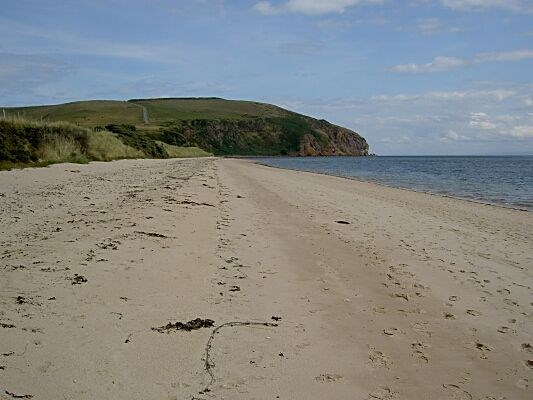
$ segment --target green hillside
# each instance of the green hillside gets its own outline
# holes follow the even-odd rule
[[[52,121],[62,121],[69,122],[84,126],[104,126],[108,124],[131,124],[135,125],[143,123],[142,112],[142,108],[132,103],[123,101],[116,101],[99,100],[95,101],[84,101],[55,105],[50,105],[12,108],[4,108],[7,117],[16,117],[35,120]]]
[[[3,108],[7,118],[21,118],[44,122],[67,122],[98,131],[106,130],[114,134],[127,145],[143,152],[148,156],[158,156],[158,142],[181,147],[197,147],[215,155],[297,155],[304,156],[327,155],[368,155],[368,145],[362,137],[353,131],[272,105],[263,103],[215,98],[164,98],[160,99],[135,99],[127,101],[85,101],[54,105],[11,108]]]
[[[267,104],[247,101],[229,100],[214,98],[204,99],[200,98],[198,99],[160,99],[138,100],[130,100],[129,102],[141,105],[146,107],[149,115],[150,123],[159,123],[171,120],[217,119],[228,119],[239,120],[256,118],[261,117],[274,117],[286,115],[287,111],[279,107]]]
[[[176,120],[217,119],[241,120],[268,117],[280,117],[288,114],[287,110],[273,105],[248,101],[228,100],[216,98],[184,98],[164,99],[135,99],[127,101],[99,100],[75,102],[55,105],[49,105],[11,108],[4,108],[7,116],[14,116],[37,120],[54,121],[64,121],[86,126],[104,126],[108,124],[120,124],[143,125],[143,115],[142,106],[147,108],[150,125],[158,125],[164,122]]]

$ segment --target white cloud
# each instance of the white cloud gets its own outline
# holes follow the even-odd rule
[[[365,4],[381,4],[384,0],[289,0],[284,3],[278,5],[274,5],[268,1],[260,1],[253,6],[253,9],[265,15],[271,15],[288,12],[293,13],[300,13],[310,15],[319,15],[333,13],[343,13],[347,8]]]
[[[425,64],[419,64],[413,63],[397,65],[389,69],[390,71],[400,73],[416,73],[437,72],[462,67],[466,65],[466,61],[455,57],[437,56],[433,61]]]
[[[443,25],[442,21],[438,18],[430,18],[422,20],[417,24],[418,29],[426,33],[432,33],[436,31],[438,31],[442,29]]]
[[[434,17],[430,18],[424,19],[418,21],[417,26],[418,30],[422,33],[426,35],[430,35],[447,32],[453,33],[460,32],[462,29],[455,27],[448,27],[441,19]]]
[[[515,95],[516,91],[501,89],[496,89],[494,90],[455,91],[428,92],[416,94],[379,95],[371,97],[372,102],[385,103],[410,102],[421,101],[425,102],[430,101],[451,101],[474,100],[480,100],[500,102]]]
[[[463,59],[454,57],[440,56],[435,57],[433,61],[423,64],[410,63],[397,65],[389,68],[389,71],[399,73],[419,73],[438,72],[461,68],[472,65],[490,62],[514,62],[526,60],[533,58],[533,50],[525,49],[520,49],[511,51],[499,52],[481,53],[476,55],[473,59]]]
[[[410,144],[416,141],[416,138],[411,137],[406,135],[400,135],[402,136],[392,137],[385,137],[379,140],[383,143],[390,145],[406,144]]]
[[[299,112],[321,118],[326,118],[334,123],[349,127],[362,134],[369,142],[373,152],[380,154],[475,154],[502,152],[533,152],[533,109],[527,107],[524,100],[531,97],[532,85],[495,82],[484,82],[482,88],[475,86],[466,90],[434,91],[411,93],[384,94],[365,98],[352,97],[331,99],[317,98],[311,100],[271,101]]]
[[[478,11],[491,8],[496,8],[519,12],[533,12],[533,6],[530,0],[440,0],[441,4],[446,7],[454,10],[467,11]]]
[[[512,127],[509,131],[503,132],[503,133],[508,135],[514,138],[520,139],[533,138],[533,125],[519,125]]]
[[[480,63],[481,62],[488,62],[492,61],[499,62],[508,62],[525,60],[533,58],[533,50],[522,49],[524,50],[518,50],[503,52],[499,52],[481,53],[475,56],[474,62]]]
[[[447,131],[447,133],[439,138],[439,141],[443,142],[460,141],[465,140],[469,140],[469,138],[463,135],[458,134],[457,132],[451,129]]]
[[[260,1],[253,6],[253,9],[258,12],[265,15],[272,15],[277,14],[280,10],[272,6],[270,2],[266,1]]]
[[[90,37],[83,37],[67,31],[52,29],[45,29],[0,18],[0,36],[15,35],[21,37],[37,38],[40,40],[45,40],[51,43],[47,47],[57,54],[74,54],[120,58],[125,58],[157,62],[166,62],[187,59],[181,53],[187,53],[182,49],[185,45],[178,45],[174,44],[164,45],[156,43],[150,44],[140,44],[132,42],[114,42],[110,40],[97,39]],[[27,52],[37,53],[41,52],[39,46],[36,46]]]
[[[475,113],[471,113],[471,119],[469,123],[470,127],[479,129],[488,130],[496,129],[498,127],[493,122],[489,121],[487,114],[482,112],[473,112]]]

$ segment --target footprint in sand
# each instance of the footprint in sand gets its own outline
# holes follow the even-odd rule
[[[338,374],[333,374],[325,373],[315,377],[315,380],[320,382],[327,383],[334,382],[339,380],[342,379],[342,376]]]
[[[455,315],[449,312],[443,312],[443,315],[445,319],[456,319]]]
[[[533,345],[532,345],[529,343],[522,343],[521,346],[522,351],[524,351],[533,354]]]
[[[368,400],[372,399],[385,400],[394,400],[398,398],[398,396],[397,398],[398,393],[391,390],[389,387],[385,386],[380,386],[374,390],[370,393],[369,394]]]
[[[482,343],[478,342],[475,343],[475,348],[482,351],[491,351],[491,348],[488,346]]]
[[[453,384],[442,384],[443,388],[447,391],[449,396],[451,396],[452,397],[447,397],[448,399],[459,400],[472,400],[473,398],[471,394],[457,385]]]
[[[480,358],[483,359],[488,359],[487,352],[493,351],[492,350],[492,348],[480,342],[475,342],[471,344],[473,348],[479,350],[481,353]]]
[[[374,368],[385,368],[389,369],[392,364],[392,360],[391,360],[380,351],[378,351],[374,348],[370,346],[368,356],[370,363]]]
[[[383,334],[389,336],[394,336],[394,335],[402,333],[400,330],[394,327],[389,328],[383,329]]]
[[[409,298],[407,294],[403,293],[395,293],[390,295],[392,296],[390,297],[399,298],[403,300],[408,301],[409,301]]]
[[[415,350],[411,355],[418,363],[425,364],[429,363],[429,359],[428,356],[421,351],[419,350]]]
[[[469,309],[465,312],[468,314],[472,316],[480,316],[482,315],[481,312],[471,309]]]
[[[516,384],[519,388],[524,389],[528,389],[529,387],[529,380],[526,378],[521,378]]]
[[[520,305],[516,302],[510,299],[506,298],[505,300],[504,298],[504,303],[505,303],[510,306],[518,306]]]
[[[428,336],[432,336],[432,332],[428,329],[428,324],[425,322],[418,322],[413,324],[412,323],[411,327],[413,331],[424,334]]]

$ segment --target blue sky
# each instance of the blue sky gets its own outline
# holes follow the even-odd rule
[[[251,1],[207,0],[38,0],[0,1],[0,106],[46,104],[87,99],[124,99],[144,97],[217,96],[232,99],[246,99],[269,102],[354,129],[368,139],[372,151],[381,154],[483,154],[533,151],[533,0],[294,0]]]

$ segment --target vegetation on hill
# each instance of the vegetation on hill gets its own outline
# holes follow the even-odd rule
[[[9,152],[0,155],[0,160],[12,162],[23,162],[47,159],[101,159],[139,157],[163,158],[185,154],[202,155],[209,153],[217,155],[294,155],[305,156],[328,155],[368,155],[368,146],[364,138],[352,131],[329,123],[289,111],[273,105],[255,102],[228,100],[217,98],[168,98],[162,99],[135,99],[127,101],[88,101],[46,106],[4,108],[7,117],[0,128],[0,134],[6,135],[8,125],[15,136],[9,139]],[[53,128],[61,139],[46,140],[35,143],[26,138],[31,125],[47,132]],[[79,144],[80,151],[72,150],[66,158],[66,150],[54,156],[46,155],[39,149],[45,142],[50,147],[68,147],[62,137]],[[88,136],[101,144],[98,151],[89,152]],[[117,152],[117,156],[105,154],[105,146],[113,148],[112,153]],[[65,132],[76,132],[61,135],[55,126],[64,126]],[[111,143],[122,143],[120,150]],[[64,121],[72,123],[66,125],[62,122],[57,125],[55,121]],[[16,125],[15,120],[22,121]]]
[[[15,167],[34,166],[45,166],[53,163],[66,162],[85,163],[91,161],[108,161],[129,158],[161,158],[201,156],[209,156],[210,154],[200,149],[173,146],[165,143],[159,143],[147,137],[142,137],[138,140],[106,130],[95,130],[65,122],[48,122],[6,117],[0,119],[0,169],[10,169]]]
[[[132,124],[134,125],[143,123],[141,107],[133,103],[122,101],[96,100],[98,101],[86,101],[74,102],[56,105],[49,105],[11,108],[4,108],[7,117],[12,117],[21,118],[25,120],[60,121],[70,122],[78,125],[90,127],[115,123],[116,124]]]

